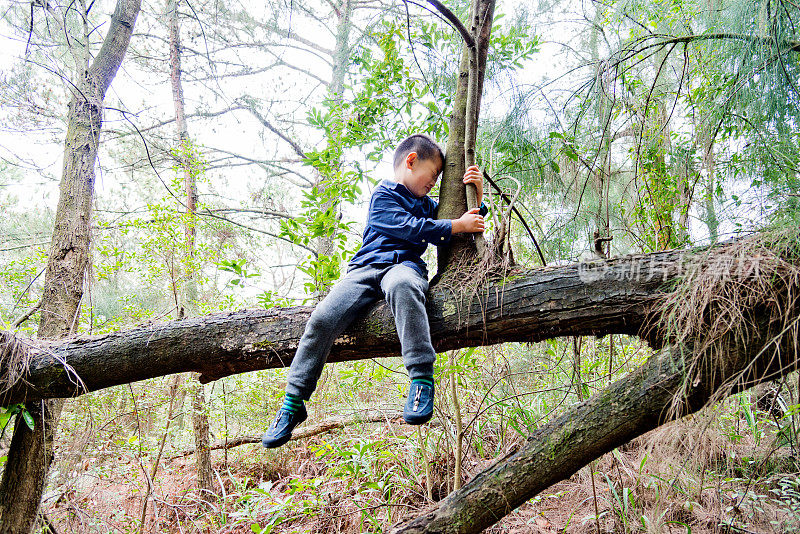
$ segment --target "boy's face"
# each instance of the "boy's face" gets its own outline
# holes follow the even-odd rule
[[[419,158],[416,152],[410,152],[406,158],[402,167],[398,170],[398,182],[402,184],[414,195],[420,198],[426,195],[435,185],[442,171],[443,163],[440,158],[428,159],[424,160]]]

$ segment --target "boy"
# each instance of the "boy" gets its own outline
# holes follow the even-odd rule
[[[421,257],[428,244],[445,245],[453,233],[483,232],[486,209],[483,204],[454,220],[435,220],[438,204],[427,196],[443,169],[444,153],[438,144],[427,135],[415,134],[401,141],[394,154],[394,181],[383,180],[372,194],[362,246],[349,263],[348,272],[314,310],[307,324],[289,371],[284,402],[272,424],[261,439],[265,448],[279,447],[289,440],[293,429],[308,417],[303,400],[308,400],[315,388],[328,354],[335,340],[368,304],[385,297],[394,315],[404,364],[411,380],[403,418],[410,424],[423,424],[432,418],[434,393],[433,368],[435,357],[425,305],[425,296],[428,286],[426,266]],[[476,185],[479,203],[482,197],[483,179],[478,167],[467,168],[463,182]]]

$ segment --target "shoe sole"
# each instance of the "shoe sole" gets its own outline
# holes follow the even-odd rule
[[[406,423],[412,425],[420,425],[426,423],[432,419],[433,413],[427,416],[421,417],[407,418],[404,414],[403,418]]]
[[[291,433],[281,438],[271,441],[265,440],[263,436],[261,442],[263,447],[267,449],[277,448],[287,443],[291,438]]]

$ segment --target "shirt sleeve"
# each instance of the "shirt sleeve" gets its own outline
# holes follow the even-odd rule
[[[391,192],[384,190],[377,190],[370,210],[368,223],[373,229],[382,234],[414,243],[432,244],[437,245],[449,242],[452,234],[452,222],[448,220],[437,220],[433,218],[427,218],[415,217],[401,205]]]

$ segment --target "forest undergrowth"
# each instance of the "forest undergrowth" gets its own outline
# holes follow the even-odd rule
[[[287,444],[276,451],[265,451],[257,442],[213,451],[216,495],[197,491],[194,457],[176,454],[193,443],[188,402],[180,403],[167,430],[169,377],[90,394],[70,402],[57,442],[56,462],[42,510],[57,532],[194,533],[380,532],[454,490],[458,469],[463,483],[503,453],[525,440],[530,431],[639,365],[652,353],[641,341],[617,335],[465,350],[440,356],[437,363],[437,412],[433,422],[419,429],[392,418],[376,423],[356,423]],[[800,529],[800,492],[797,432],[797,378],[795,373],[785,381],[735,395],[693,416],[664,426],[613,451],[520,507],[487,532],[577,533],[690,532],[794,532]],[[311,403],[308,425],[377,408],[395,416],[402,404],[407,380],[399,360],[354,362],[329,366]],[[212,440],[260,434],[280,401],[285,370],[276,370],[231,377],[218,381],[210,392]],[[166,446],[154,476],[144,524],[141,515],[154,460],[166,431]],[[461,450],[460,467],[453,455]]]

